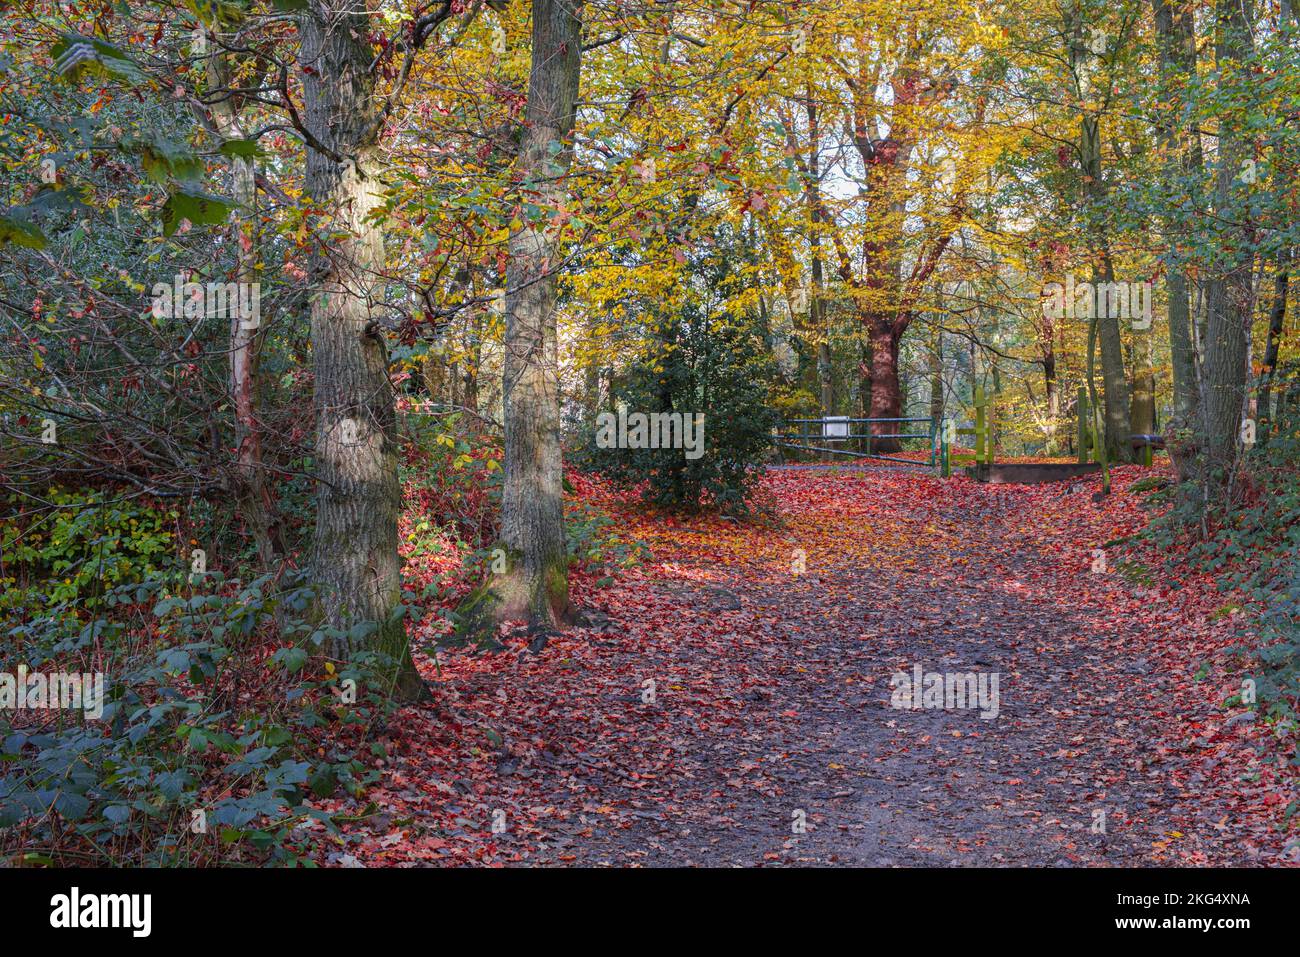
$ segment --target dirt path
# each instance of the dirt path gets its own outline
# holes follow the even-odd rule
[[[1155,759],[1158,718],[1151,712],[1139,723],[1113,705],[1128,694],[1160,699],[1167,681],[1141,660],[1117,660],[1082,637],[1100,628],[1122,645],[1141,624],[1098,620],[1102,609],[1037,600],[1005,575],[1051,559],[1014,542],[1007,520],[1023,504],[1012,490],[989,490],[983,510],[917,516],[919,522],[942,521],[960,546],[927,556],[930,566],[816,572],[755,588],[730,575],[724,585],[672,590],[665,596],[701,629],[722,616],[737,635],[766,634],[768,643],[737,643],[758,683],[745,702],[745,713],[756,717],[725,738],[693,741],[684,759],[692,784],[669,808],[656,807],[652,795],[629,827],[566,846],[580,863],[750,865],[766,861],[880,866],[1144,864],[1161,859],[1151,849],[1168,839],[1169,819],[1195,797],[1143,763],[1143,752]],[[987,721],[975,710],[890,708],[891,676],[918,664],[927,672],[999,673],[999,715]],[[1211,860],[1241,861],[1229,832],[1208,826],[1191,838]],[[1228,811],[1211,803],[1196,815],[1208,825]],[[800,810],[808,825],[804,834],[793,833]],[[672,694],[658,695],[658,707],[673,708]],[[997,565],[978,560],[995,553],[1006,559]],[[847,537],[866,532],[850,524],[841,529]]]
[[[1229,738],[1250,728],[1195,731],[1225,718],[1189,680],[1205,637],[1189,634],[1177,603],[1088,572],[1091,547],[1077,528],[1046,532],[1042,524],[1089,507],[1090,488],[1044,494],[876,474],[859,477],[788,475],[773,480],[785,521],[776,530],[703,522],[632,529],[655,536],[653,560],[594,596],[609,622],[555,637],[539,655],[519,649],[441,677],[439,707],[408,731],[424,750],[438,736],[456,751],[438,768],[409,759],[397,768],[393,814],[422,820],[396,844],[414,853],[377,855],[391,864],[437,860],[462,844],[503,863],[608,866],[895,865],[899,866],[1274,863],[1280,851],[1244,813],[1255,799],[1249,785],[1222,786],[1250,762],[1248,742]],[[977,708],[891,708],[891,678],[918,665],[927,672],[998,676],[997,717],[985,721]],[[486,822],[499,808],[507,832],[485,835]],[[448,816],[434,785],[458,800]]]
[[[763,678],[762,690],[749,695],[745,710],[757,731],[695,741],[682,762],[691,769],[692,786],[671,811],[653,811],[653,795],[631,828],[572,847],[582,863],[616,863],[622,856],[654,864],[746,865],[766,861],[881,866],[1142,863],[1152,842],[1160,839],[1159,812],[1187,796],[1134,765],[1129,751],[1110,745],[1153,729],[1117,726],[1109,705],[1129,679],[1128,670],[1111,671],[1071,636],[1069,618],[1044,628],[1045,610],[1007,593],[997,583],[973,582],[964,598],[983,609],[986,622],[955,622],[951,605],[911,575],[904,581],[850,581],[863,596],[861,603],[819,609],[815,597],[793,603],[789,592],[744,595],[740,602],[755,621],[778,619],[768,648],[749,648],[750,670]],[[999,717],[984,721],[975,710],[891,709],[889,677],[918,663],[927,671],[1000,673]],[[875,632],[896,634],[878,643],[859,640],[864,625]],[[792,833],[796,811],[803,811],[809,827],[803,836]],[[1107,834],[1093,833],[1094,811],[1106,812]],[[1052,655],[1030,650],[1057,639]],[[1129,830],[1129,818],[1146,818]]]

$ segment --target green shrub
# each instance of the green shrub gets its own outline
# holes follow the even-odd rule
[[[54,605],[46,615],[8,628],[0,655],[0,670],[13,674],[18,663],[47,671],[104,672],[107,688],[101,720],[70,710],[0,712],[0,853],[15,863],[168,865],[274,861],[292,864],[309,864],[310,833],[296,826],[315,818],[331,829],[329,817],[309,803],[343,788],[356,795],[378,775],[354,757],[365,728],[391,708],[370,677],[382,663],[361,655],[341,668],[307,669],[326,633],[306,621],[313,593],[297,580],[274,592],[265,576],[237,589],[212,572],[198,589],[176,576],[109,588],[102,600],[112,617],[91,617],[72,600]],[[354,702],[336,694],[351,680],[359,691]]]
[[[0,602],[0,612],[17,610],[19,603],[57,603],[84,599],[86,608],[98,607],[102,600],[98,593],[108,586],[137,582],[176,565],[177,539],[175,524],[178,513],[100,491],[74,492],[52,487],[44,497],[43,514],[24,522],[16,518],[0,520],[0,543],[8,570],[3,583],[9,587]],[[6,500],[7,510],[16,516],[24,500],[12,495]],[[26,585],[31,594],[21,594]]]
[[[640,488],[645,499],[658,506],[693,511],[712,509],[730,515],[748,515],[766,453],[772,448],[777,415],[770,403],[770,385],[775,372],[751,324],[738,324],[725,317],[713,318],[689,305],[680,319],[664,330],[655,346],[640,358],[613,391],[613,405],[594,425],[579,461],[623,486]],[[647,448],[601,447],[600,425],[616,424],[621,404],[628,413],[703,415],[702,448],[698,457],[688,456],[686,448]]]
[[[1265,437],[1244,456],[1237,494],[1230,508],[1218,502],[1207,506],[1200,494],[1168,494],[1172,507],[1153,521],[1145,534],[1163,548],[1186,544],[1186,560],[1197,569],[1215,575],[1220,590],[1240,593],[1252,602],[1252,615],[1243,617],[1243,653],[1252,666],[1250,675],[1256,682],[1260,708],[1283,720],[1294,721],[1300,693],[1300,466],[1300,410],[1290,403]],[[1148,501],[1162,500],[1171,489],[1151,496]]]

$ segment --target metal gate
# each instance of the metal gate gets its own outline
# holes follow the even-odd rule
[[[844,416],[830,416],[816,419],[793,419],[785,421],[777,430],[777,445],[782,448],[896,462],[912,465],[940,468],[944,474],[948,474],[948,443],[939,419],[930,417],[860,418]],[[888,455],[871,451],[871,443],[886,439],[928,439],[928,457],[921,460]],[[890,425],[897,429],[916,425],[916,431],[871,434],[871,427],[877,424]],[[834,447],[830,444],[850,441],[864,441],[867,451],[855,451]],[[860,434],[853,431],[855,426],[866,426],[865,432]],[[925,431],[919,431],[920,424],[924,424]]]

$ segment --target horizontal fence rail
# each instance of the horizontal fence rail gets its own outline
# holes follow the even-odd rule
[[[916,466],[943,468],[947,473],[947,445],[938,419],[931,417],[865,417],[834,416],[819,418],[795,418],[786,420],[775,431],[778,446],[793,450],[895,462]],[[929,441],[928,458],[919,460],[871,451],[873,441],[923,439]],[[925,423],[926,431],[899,431],[872,433],[870,426],[892,426],[902,428],[915,423]],[[832,446],[853,441],[865,442],[867,451],[857,451]],[[854,425],[867,425],[869,430],[862,432],[852,431]]]

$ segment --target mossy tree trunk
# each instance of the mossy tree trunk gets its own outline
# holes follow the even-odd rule
[[[377,147],[382,118],[374,88],[372,26],[367,6],[342,0],[315,0],[302,17],[302,49],[305,120],[316,141],[307,152],[307,190],[319,212],[317,235],[329,238],[313,262],[311,314],[318,493],[313,562],[319,612],[325,622],[345,635],[327,642],[326,652],[342,659],[359,650],[378,652],[388,661],[385,692],[401,700],[415,700],[427,693],[414,667],[401,610],[401,561],[398,551],[398,519],[401,505],[396,420],[386,347],[378,317],[384,298],[384,241],[379,220],[371,214],[381,205]]]
[[[1255,301],[1252,275],[1256,242],[1255,227],[1251,220],[1248,195],[1249,185],[1242,180],[1244,161],[1251,156],[1251,147],[1240,117],[1225,117],[1220,132],[1214,211],[1219,222],[1238,223],[1236,239],[1213,278],[1207,283],[1204,388],[1202,404],[1208,486],[1229,495],[1235,475],[1242,422],[1248,390],[1247,361]],[[1252,53],[1251,4],[1245,0],[1217,0],[1216,67],[1223,72],[1246,69],[1244,62]]]
[[[533,629],[558,628],[574,619],[568,588],[568,560],[564,525],[556,316],[556,282],[562,259],[558,235],[552,225],[556,213],[564,208],[580,77],[581,5],[570,0],[533,0],[532,57],[525,128],[517,172],[521,204],[533,204],[541,213],[524,221],[510,233],[507,275],[504,385],[505,469],[502,505],[502,540],[509,552],[508,568],[493,578],[491,620],[526,618]]]
[[[1193,478],[1200,442],[1198,438],[1199,396],[1196,347],[1192,320],[1188,271],[1183,260],[1186,238],[1180,225],[1173,221],[1168,224],[1169,261],[1166,265],[1165,280],[1173,387],[1173,412],[1166,426],[1167,447],[1181,481]],[[1181,128],[1179,108],[1197,75],[1197,47],[1193,12],[1168,0],[1152,0],[1159,54],[1162,99],[1169,104],[1157,127],[1166,172],[1170,179],[1199,178],[1203,164],[1198,137]]]

